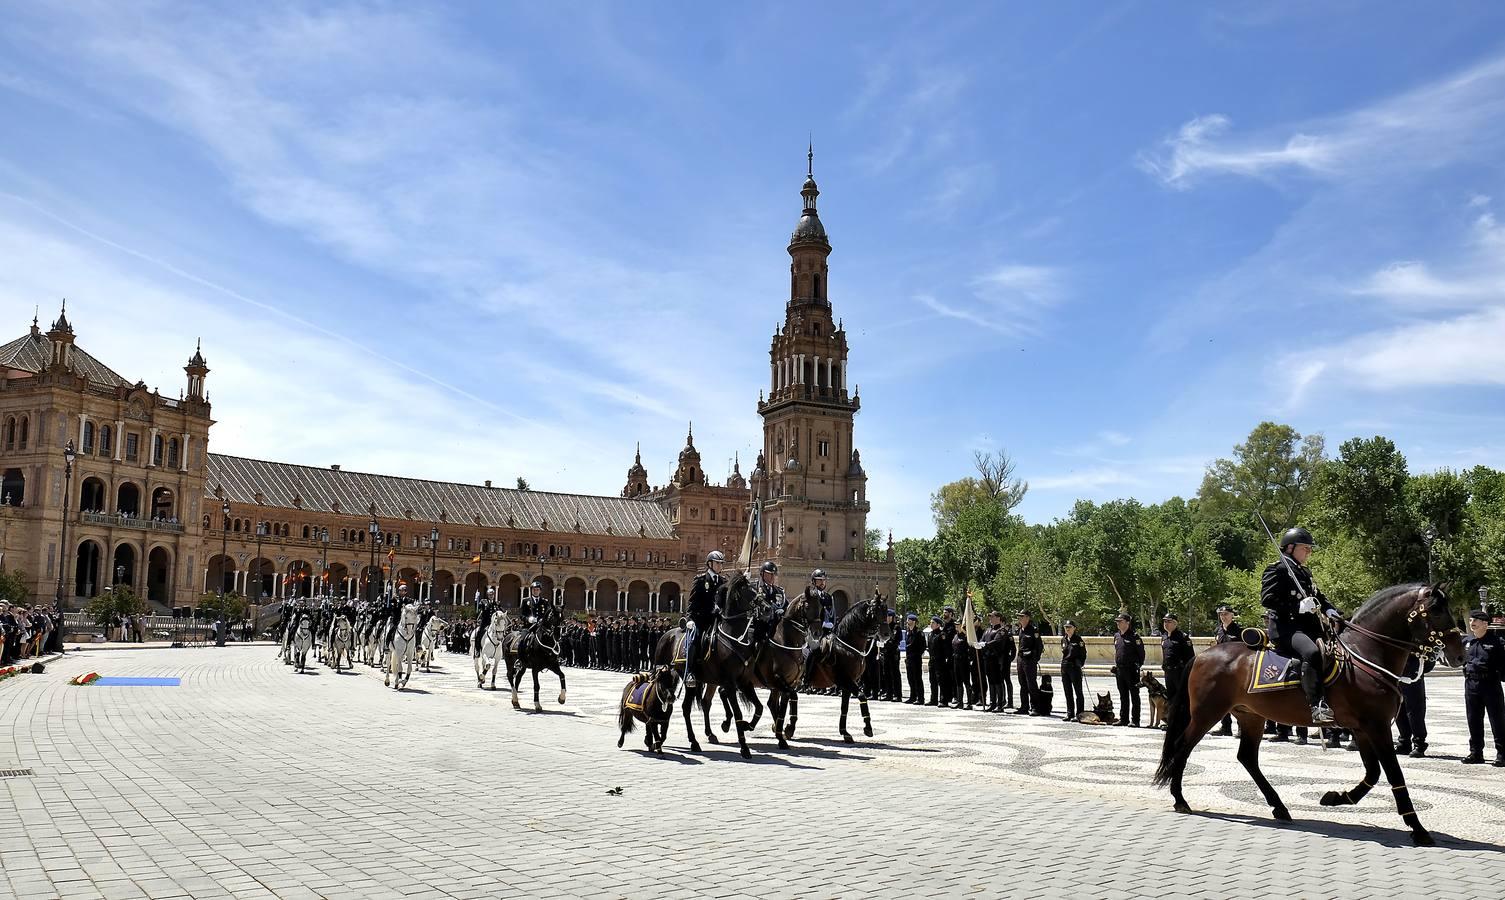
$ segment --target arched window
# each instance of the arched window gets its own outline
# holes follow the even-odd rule
[[[8,417],[5,422],[4,431],[4,439],[5,449],[10,450],[15,449],[15,444],[17,424],[15,417]]]
[[[98,454],[103,457],[111,456],[113,449],[113,431],[110,425],[103,425],[99,427],[98,444]]]
[[[207,514],[203,516],[203,528],[207,530],[211,528],[211,517]]]
[[[175,438],[168,441],[167,448],[167,465],[170,467],[178,467],[180,460],[180,448],[179,441]]]
[[[95,441],[95,428],[92,422],[85,421],[82,431],[82,445],[79,451],[84,454],[93,454]]]
[[[310,539],[310,526],[304,525],[302,528],[302,538],[306,540]]]
[[[152,449],[152,464],[158,466],[162,465],[164,454],[164,440],[160,434],[153,438]]]
[[[19,432],[17,445],[19,450],[25,450],[27,446],[29,430],[29,418],[24,416],[19,419]]]

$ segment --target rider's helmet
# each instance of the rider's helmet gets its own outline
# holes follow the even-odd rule
[[[818,581],[825,580],[827,576],[824,570],[818,568],[812,572],[811,577],[812,581]]]
[[[713,550],[706,556],[706,563],[708,567],[713,563],[724,564],[726,560],[724,554],[719,550]]]
[[[760,571],[763,573],[777,575],[778,573],[778,568],[777,563],[771,560],[762,564]]]
[[[1290,546],[1302,544],[1315,547],[1312,535],[1307,529],[1298,526],[1291,528],[1285,532],[1281,539],[1280,548],[1284,554]]]

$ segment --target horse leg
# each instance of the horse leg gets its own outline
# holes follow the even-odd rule
[[[798,718],[798,692],[790,692],[786,695],[787,699],[788,718],[786,727],[783,733],[784,738],[791,739],[794,737]]]
[[[864,733],[866,737],[871,737],[875,734],[872,727],[868,699],[865,695],[859,694],[859,707],[864,723]]]
[[[729,732],[733,717],[733,711],[731,701],[728,690],[722,689],[719,693],[723,706],[724,714],[724,718],[721,727],[722,733]]]
[[[539,674],[541,670],[536,666],[532,666],[533,696],[535,710],[541,711]]]
[[[1347,791],[1327,791],[1319,802],[1324,806],[1356,805],[1377,783],[1381,770],[1378,758],[1365,732],[1355,731],[1355,739],[1358,744],[1362,761],[1366,772],[1357,786]],[[1388,733],[1384,739],[1389,740]]]
[[[744,691],[744,696],[746,696],[753,705],[753,716],[748,720],[747,729],[750,731],[755,730],[760,719],[764,711],[762,702],[758,697],[755,688]]]
[[[498,648],[496,653],[489,665],[490,669],[490,690],[495,690],[495,682],[498,672],[502,667],[503,663],[501,650]]]
[[[732,707],[736,720],[739,749],[741,756],[745,759],[751,759],[751,754],[746,737],[748,725],[743,716],[741,707],[737,695],[737,689],[735,685],[723,689],[723,695],[728,698]]]
[[[787,706],[787,700],[782,692],[777,689],[771,689],[767,706],[774,723],[774,730],[780,749],[787,750],[789,746],[784,733],[784,719]]]
[[[520,709],[520,702],[518,693],[518,689],[525,671],[521,666],[521,662],[517,662],[517,667],[515,670],[513,662],[509,659],[507,676],[511,691],[511,702],[514,709]]]
[[[1258,760],[1263,734],[1263,718],[1253,713],[1239,713],[1240,742],[1237,757],[1259,789],[1270,807],[1274,818],[1281,821],[1291,821],[1290,813],[1259,767]],[[1181,770],[1186,766],[1184,755],[1173,782],[1173,795],[1177,798],[1177,811],[1189,811],[1179,791]],[[1187,755],[1196,741],[1191,741],[1185,750]],[[1203,735],[1197,734],[1197,740]]]
[[[839,731],[845,743],[854,743],[854,739],[851,734],[847,731],[847,720],[849,705],[850,694],[844,686],[841,690],[842,694],[841,706],[839,722]]]
[[[1367,742],[1371,752],[1375,753],[1394,794],[1398,813],[1410,828],[1413,843],[1419,846],[1435,846],[1435,839],[1421,824],[1409,794],[1393,743],[1389,740],[1389,726],[1386,722],[1383,735],[1374,730],[1354,731],[1360,738],[1361,747]]]
[[[697,691],[686,691],[682,706],[682,710],[691,752],[701,752],[701,747],[697,740],[694,729],[691,710],[695,700]]]
[[[719,744],[719,740],[712,729],[710,719],[710,708],[714,700],[717,688],[714,686],[702,687],[699,693],[699,701],[703,719],[704,732],[708,741],[714,744]],[[706,693],[707,689],[711,693]]]
[[[558,698],[558,704],[563,705],[566,701],[566,680],[560,664],[557,660],[551,665],[551,670],[559,677],[560,683],[560,692]]]

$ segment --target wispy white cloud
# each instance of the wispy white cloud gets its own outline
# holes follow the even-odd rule
[[[938,314],[1009,336],[1036,335],[1043,329],[1048,313],[1066,297],[1066,278],[1063,270],[1049,266],[1009,263],[997,267],[971,281],[971,297],[963,301],[941,301],[929,293],[915,296],[920,303]]]
[[[1226,175],[1263,178],[1298,172],[1326,179],[1363,179],[1395,172],[1434,169],[1498,143],[1505,132],[1505,57],[1496,57],[1453,76],[1340,115],[1293,125],[1273,127],[1248,135],[1232,136],[1230,117],[1220,113],[1191,118],[1157,148],[1139,155],[1139,166],[1167,186],[1179,189],[1190,187],[1203,177]]]
[[[1114,467],[1095,467],[1087,469],[1074,470],[1063,473],[1030,478],[1029,483],[1031,491],[1087,491],[1111,487],[1118,488],[1138,486],[1144,483],[1142,479],[1122,469]]]

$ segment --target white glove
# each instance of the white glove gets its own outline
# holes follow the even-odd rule
[[[1301,599],[1298,609],[1298,612],[1303,614],[1308,613],[1316,613],[1318,606],[1315,598],[1309,596]]]

